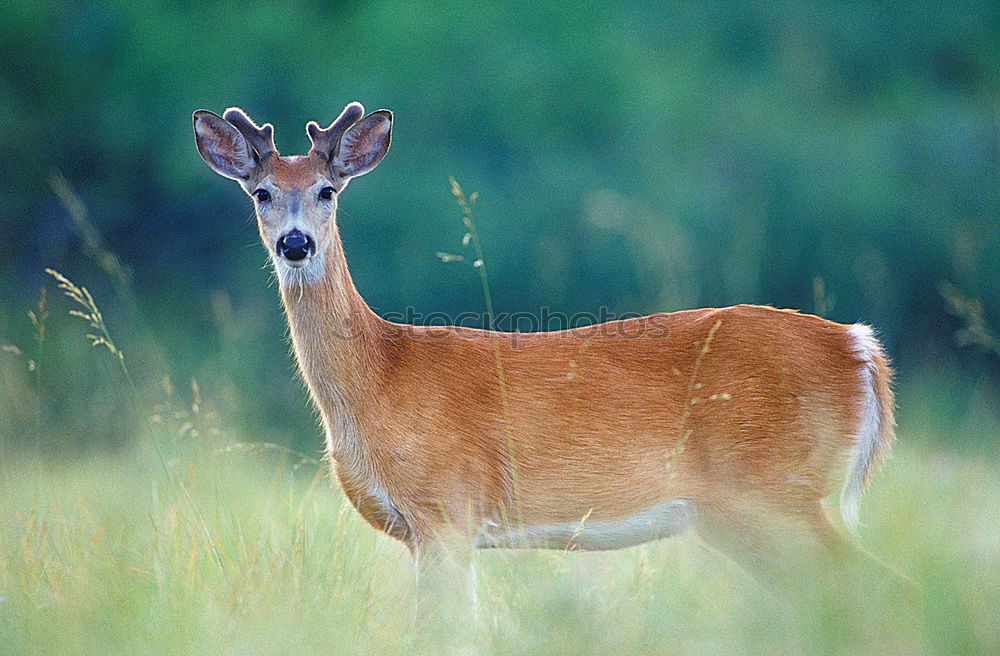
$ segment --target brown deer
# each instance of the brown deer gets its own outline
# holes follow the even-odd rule
[[[328,456],[347,498],[370,525],[403,542],[413,554],[493,548],[617,549],[673,535],[691,527],[709,543],[763,574],[781,573],[789,544],[812,544],[816,553],[837,553],[847,543],[822,502],[841,489],[840,509],[848,525],[856,519],[858,499],[889,449],[894,430],[891,372],[884,350],[866,325],[844,325],[793,311],[747,305],[659,314],[564,331],[518,334],[458,327],[430,327],[396,324],[379,317],[366,304],[352,282],[338,230],[338,198],[351,179],[372,171],[389,149],[393,115],[384,109],[367,115],[355,101],[325,130],[312,121],[305,127],[313,145],[306,156],[279,156],[270,123],[258,128],[238,107],[220,116],[202,109],[193,115],[198,150],[211,169],[238,182],[254,200],[260,235],[275,267],[297,361],[323,422]]]

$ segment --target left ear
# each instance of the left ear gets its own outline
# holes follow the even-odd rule
[[[199,110],[193,113],[193,124],[198,150],[205,162],[220,175],[245,183],[255,174],[259,163],[259,158],[242,133],[232,123],[207,110]]]
[[[330,165],[336,175],[345,180],[368,173],[381,161],[389,149],[391,138],[392,113],[388,110],[379,110],[366,116],[350,127],[344,134],[334,157]]]

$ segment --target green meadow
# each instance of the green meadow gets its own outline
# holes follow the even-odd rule
[[[919,583],[918,602],[862,588],[822,588],[819,595],[799,596],[766,589],[730,561],[687,535],[618,552],[587,554],[566,551],[480,552],[475,557],[480,615],[475,637],[457,652],[447,616],[414,617],[414,568],[404,547],[367,527],[314,459],[195,435],[163,448],[169,479],[149,443],[166,433],[136,429],[142,445],[121,454],[53,460],[6,455],[0,465],[0,628],[4,654],[407,654],[412,653],[575,654],[991,654],[1000,651],[1000,473],[996,451],[962,453],[935,448],[935,435],[903,427],[895,454],[864,502],[862,540],[872,552]],[[424,642],[414,645],[413,622],[423,623]],[[803,567],[801,577],[817,575]]]

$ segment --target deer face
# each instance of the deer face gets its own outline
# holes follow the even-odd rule
[[[260,233],[281,281],[312,282],[322,274],[327,248],[336,237],[336,213],[338,196],[352,178],[368,173],[381,161],[390,146],[392,113],[384,109],[365,116],[363,107],[357,102],[348,105],[337,119],[325,130],[312,121],[306,127],[313,146],[306,156],[281,157],[274,146],[272,125],[257,127],[239,108],[230,108],[222,117],[205,110],[195,111],[193,119],[198,149],[206,163],[219,174],[237,181],[254,200]]]

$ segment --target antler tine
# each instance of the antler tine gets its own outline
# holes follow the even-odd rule
[[[312,143],[310,154],[315,152],[327,159],[332,159],[335,155],[344,132],[360,119],[364,114],[364,108],[360,103],[355,101],[348,104],[337,119],[328,127],[324,129],[319,127],[317,123],[310,121],[305,128]]]
[[[259,127],[240,109],[236,107],[231,107],[224,113],[223,118],[235,126],[257,153],[262,161],[270,155],[279,155],[273,140],[273,127],[270,123]]]

